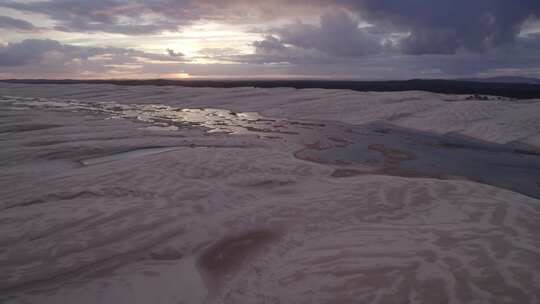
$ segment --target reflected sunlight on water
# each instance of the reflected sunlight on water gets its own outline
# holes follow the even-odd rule
[[[0,96],[0,102],[9,104],[14,108],[38,108],[72,110],[81,110],[97,112],[108,114],[115,118],[135,119],[141,121],[149,123],[153,125],[150,129],[162,130],[176,130],[178,126],[187,125],[195,125],[207,128],[209,133],[247,133],[257,125],[264,128],[268,123],[259,120],[262,118],[258,113],[252,112],[236,113],[228,110],[208,108],[197,108],[193,109],[185,108],[177,108],[168,106],[152,104],[144,105],[136,104],[128,105],[111,102],[87,102],[71,100],[58,100],[35,98],[25,98],[6,96]]]

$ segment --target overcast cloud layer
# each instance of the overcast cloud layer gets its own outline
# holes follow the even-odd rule
[[[435,78],[508,75],[540,77],[540,1],[536,0],[316,0],[273,0],[259,1],[237,0],[134,0],[59,0],[39,1],[7,0],[0,3],[0,77],[110,78],[131,77],[223,76],[248,77],[312,77],[374,79]]]

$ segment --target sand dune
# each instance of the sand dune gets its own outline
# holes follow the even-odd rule
[[[109,85],[29,85],[0,84],[0,205],[0,301],[7,303],[534,303],[540,301],[540,201],[515,192],[465,180],[413,178],[367,174],[333,175],[340,166],[297,159],[293,154],[311,141],[317,129],[309,123],[361,124],[381,120],[395,125],[443,134],[453,132],[497,143],[517,142],[540,147],[540,102],[503,100],[469,101],[463,96],[447,96],[421,92],[391,93],[361,93],[349,91],[273,89],[217,89],[166,87],[120,87]],[[118,111],[103,105],[150,111],[144,105],[197,109],[203,107],[226,110],[222,123],[235,125],[234,133],[207,133],[212,126],[198,124],[182,116],[186,123],[170,130],[170,118],[158,111],[146,117],[118,115]],[[260,129],[247,128],[238,113],[258,112]],[[303,134],[307,137],[297,140],[294,134]],[[153,119],[159,114],[166,122]]]

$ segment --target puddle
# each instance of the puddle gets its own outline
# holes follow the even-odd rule
[[[269,119],[252,112],[238,113],[229,110],[206,108],[186,109],[154,104],[146,105],[128,105],[111,102],[86,102],[70,100],[51,100],[35,98],[24,98],[0,96],[0,102],[14,108],[34,108],[90,111],[107,114],[112,118],[132,119],[147,123],[148,130],[165,131],[173,131],[186,126],[198,126],[204,128],[210,133],[253,134],[269,139],[290,141],[308,147],[294,154],[300,159],[343,166],[345,171],[334,172],[336,177],[344,177],[358,175],[355,165],[373,168],[380,174],[441,178],[463,178],[511,190],[540,199],[540,156],[538,152],[526,150],[519,146],[493,144],[458,136],[443,136],[396,127],[388,124],[377,123],[361,126],[356,126],[334,123],[322,123]],[[126,152],[82,161],[83,165],[91,165],[170,151],[179,148],[153,148]]]
[[[377,168],[379,173],[402,176],[411,176],[441,178],[459,177],[511,190],[540,199],[540,156],[536,153],[521,149],[513,145],[505,145],[493,144],[458,136],[442,136],[409,130],[384,124],[370,124],[372,125],[354,127],[347,135],[348,144],[325,147],[312,146],[296,153],[297,158],[324,163],[354,166],[356,164],[366,165]],[[349,170],[336,173],[336,177],[354,176],[354,171]]]
[[[111,118],[120,118],[137,120],[151,124],[149,130],[165,131],[163,130],[173,131],[178,130],[178,127],[194,125],[202,127],[207,129],[209,133],[250,133],[255,129],[268,130],[273,129],[274,120],[263,120],[259,114],[254,112],[245,112],[237,113],[229,110],[208,108],[178,108],[169,106],[153,104],[133,104],[127,105],[114,102],[88,102],[73,100],[58,100],[38,98],[26,98],[7,96],[0,96],[0,102],[9,106],[13,109],[27,109],[36,108],[52,110],[83,111],[90,111],[110,115]]]

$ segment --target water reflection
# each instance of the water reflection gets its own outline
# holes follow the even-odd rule
[[[439,178],[464,178],[516,191],[540,199],[540,155],[516,144],[499,145],[457,136],[452,137],[432,134],[400,128],[395,126],[375,123],[362,126],[354,126],[337,123],[312,123],[296,121],[267,119],[254,112],[238,113],[224,109],[202,108],[187,109],[155,104],[135,104],[129,105],[112,102],[87,102],[71,100],[53,100],[34,98],[0,97],[0,102],[10,105],[14,109],[36,108],[59,109],[74,111],[90,111],[107,114],[114,118],[131,119],[148,123],[151,130],[174,130],[186,126],[201,126],[211,133],[252,134],[273,139],[284,139],[307,148],[295,154],[297,158],[339,166],[334,175],[339,178],[357,174],[359,165],[370,168],[382,174]]]
[[[350,170],[358,165],[369,166],[381,174],[438,178],[464,178],[502,188],[510,189],[540,199],[540,155],[517,144],[508,144],[504,145],[485,142],[457,135],[453,136],[438,135],[401,128],[386,124],[375,123],[367,125],[351,127],[348,131],[342,133],[348,144],[325,146],[311,146],[296,153],[297,157],[308,160],[337,165],[341,167],[333,174],[337,177],[345,177],[361,173],[360,170]]]
[[[176,126],[184,124],[195,125],[207,128],[209,133],[217,133],[221,132],[238,134],[248,132],[247,127],[251,126],[262,118],[255,112],[236,113],[228,110],[208,108],[188,109],[177,108],[159,105],[131,105],[129,106],[124,106],[121,111],[116,111],[108,107],[104,109],[116,116],[129,119],[135,119],[149,123],[158,124],[162,127]]]
[[[190,125],[194,125],[206,128],[211,133],[221,132],[238,134],[239,133],[249,133],[260,129],[271,128],[273,121],[267,120],[262,120],[260,114],[253,112],[247,112],[237,113],[229,110],[208,108],[178,108],[169,106],[152,104],[131,104],[129,105],[112,102],[87,102],[75,100],[57,100],[37,98],[24,98],[8,96],[0,96],[0,102],[11,105],[14,109],[34,108],[55,109],[77,111],[89,111],[107,114],[114,118],[134,119],[152,124],[151,130],[177,130],[179,126]]]

